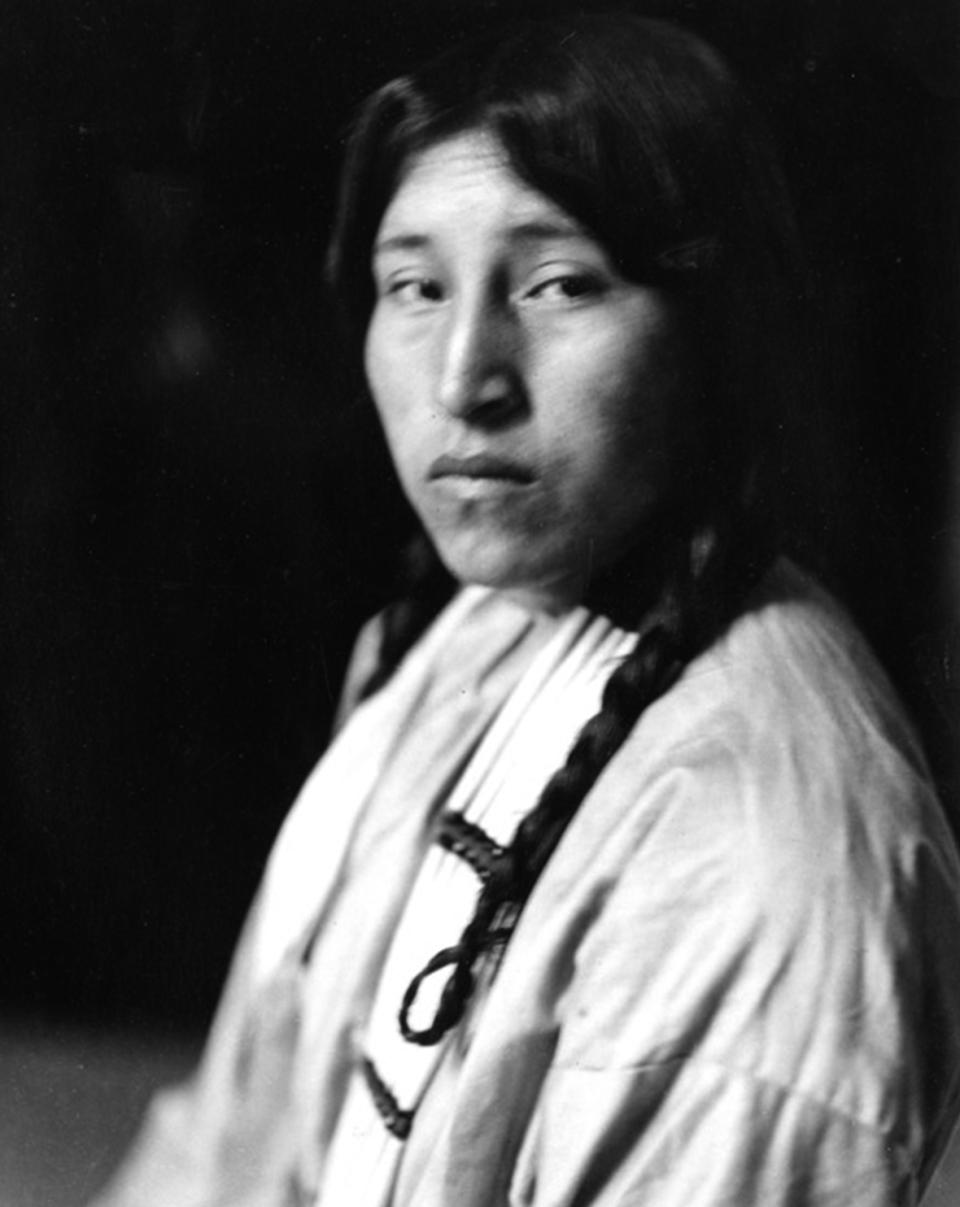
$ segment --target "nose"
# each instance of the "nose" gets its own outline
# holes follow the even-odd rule
[[[523,406],[522,380],[519,370],[516,334],[506,310],[489,299],[463,299],[452,308],[443,336],[437,387],[437,402],[451,416],[479,424],[499,425],[515,415]]]

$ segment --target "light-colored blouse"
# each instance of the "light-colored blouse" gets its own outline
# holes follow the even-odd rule
[[[397,993],[435,948],[454,939],[475,892],[477,871],[451,849],[437,854],[438,816],[463,813],[503,841],[592,711],[611,664],[630,647],[623,634],[581,610],[551,622],[481,588],[462,591],[382,689],[354,713],[308,782],[280,836],[239,949],[203,1064],[193,1082],[158,1099],[132,1155],[103,1200],[104,1207],[409,1207],[825,1207],[882,1207],[916,1203],[960,1105],[960,867],[912,733],[873,658],[840,610],[797,571],[781,565],[724,637],[688,667],[677,686],[649,708],[582,804],[531,896],[505,953],[461,1024],[438,1049],[406,1050],[392,1028]],[[370,1058],[410,1129],[405,1140],[392,1135],[357,1069]]]

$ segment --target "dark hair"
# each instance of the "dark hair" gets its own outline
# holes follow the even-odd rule
[[[394,80],[375,93],[361,110],[348,147],[328,265],[329,276],[353,338],[362,339],[374,299],[370,252],[382,216],[415,154],[466,130],[483,129],[497,138],[518,176],[576,218],[605,247],[620,271],[633,280],[659,283],[687,300],[687,321],[699,348],[710,397],[706,413],[714,474],[727,488],[770,454],[793,381],[791,303],[798,262],[792,210],[766,131],[722,58],[690,32],[666,23],[619,13],[523,22],[442,55],[420,71]]]
[[[718,638],[771,558],[770,509],[762,485],[791,373],[789,312],[796,259],[792,213],[769,142],[751,106],[720,56],[693,35],[673,25],[624,14],[592,15],[525,22],[445,54],[423,69],[385,85],[363,107],[349,143],[328,271],[355,339],[362,338],[374,300],[370,252],[381,217],[415,155],[440,141],[471,130],[487,131],[499,142],[517,176],[569,212],[601,243],[626,278],[659,284],[680,300],[699,355],[710,465],[697,466],[696,489],[657,547],[636,549],[593,592],[623,624],[625,598],[638,645],[606,684],[599,713],[586,723],[568,757],[486,875],[474,915],[456,946],[438,954],[412,983],[400,1011],[403,1034],[413,1042],[434,1043],[459,1020],[473,989],[475,965],[482,954],[504,939],[572,817],[595,780],[650,703],[669,690],[689,661]],[[374,679],[379,686],[424,623],[430,609],[404,602]],[[409,1025],[409,1010],[423,976],[451,968],[433,1024],[419,1032]],[[635,589],[637,565],[648,584],[654,567],[653,594]],[[433,609],[438,600],[433,572],[423,574]]]

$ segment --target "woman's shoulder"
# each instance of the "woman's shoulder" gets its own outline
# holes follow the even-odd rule
[[[740,707],[742,717],[788,728],[796,742],[810,742],[822,748],[833,738],[837,749],[886,746],[909,760],[920,774],[926,774],[923,756],[914,730],[886,674],[862,633],[840,603],[811,576],[785,559],[778,563],[749,599],[746,606],[720,641],[691,667],[691,680],[714,675]]]
[[[676,687],[647,711],[632,735],[624,754],[655,771],[676,766],[695,766],[738,781],[742,792],[763,796],[767,812],[775,812],[784,797],[803,812],[805,826],[833,825],[845,810],[869,812],[874,823],[883,824],[886,807],[895,810],[897,826],[909,823],[913,807],[934,797],[922,746],[904,708],[869,645],[839,603],[810,577],[785,561],[774,569],[721,639],[689,666]]]
[[[906,1052],[935,1014],[943,1024],[937,1038],[953,1063],[960,1052],[960,990],[954,970],[960,955],[960,863],[906,719],[874,658],[843,612],[814,584],[788,567],[779,569],[720,645],[697,661],[670,694],[647,712],[595,786],[548,869],[532,924],[566,909],[574,919],[588,918],[578,950],[579,988],[570,1000],[563,1061],[622,1066],[644,1059],[696,1058],[763,1084],[783,1086],[880,1129]]]
[[[919,774],[925,774],[924,760],[915,732],[885,672],[867,642],[845,609],[815,580],[790,562],[780,561],[759,586],[723,636],[688,668],[675,698],[664,700],[688,711],[693,702],[717,709],[715,723],[727,713],[731,740],[742,729],[744,740],[756,740],[758,733],[779,741],[789,740],[793,748],[817,753],[823,758],[853,750],[886,748],[907,759]]]
[[[786,563],[777,568],[723,638],[689,667],[674,689],[649,708],[599,780],[579,823],[584,839],[652,864],[690,859],[701,869],[700,883],[736,889],[747,869],[758,909],[775,899],[782,913],[791,898],[800,914],[814,895],[861,916],[889,900],[889,885],[914,877],[918,850],[927,850],[960,898],[960,865],[916,735],[883,670],[843,609],[810,578]]]

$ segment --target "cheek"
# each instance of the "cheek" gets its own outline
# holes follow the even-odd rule
[[[364,347],[363,365],[367,386],[381,420],[386,427],[387,418],[393,407],[395,392],[394,374],[391,369],[391,359],[388,355],[379,324],[374,316],[368,329]]]
[[[699,375],[695,359],[687,345],[671,325],[649,337],[620,348],[618,358],[611,362],[612,369],[608,382],[608,422],[612,430],[619,430],[625,443],[642,450],[652,463],[671,458],[674,451],[686,443],[700,407]]]
[[[579,467],[582,481],[610,514],[652,509],[678,486],[687,451],[693,447],[700,404],[696,376],[673,346],[655,348],[650,341],[639,341],[627,356],[622,345],[610,346],[603,371],[589,374],[582,363],[575,379],[569,376],[564,422],[556,428],[568,454],[566,459]]]
[[[364,350],[364,367],[367,384],[385,427],[397,426],[400,421],[430,410],[436,376],[435,342],[429,330],[419,332],[415,338],[398,335],[394,324],[388,319],[379,318],[376,310],[368,329]]]
[[[393,457],[398,462],[402,453],[402,438],[409,427],[405,419],[411,408],[409,395],[412,375],[404,372],[389,340],[385,339],[381,328],[374,318],[369,329],[364,352],[364,366],[367,385]]]

